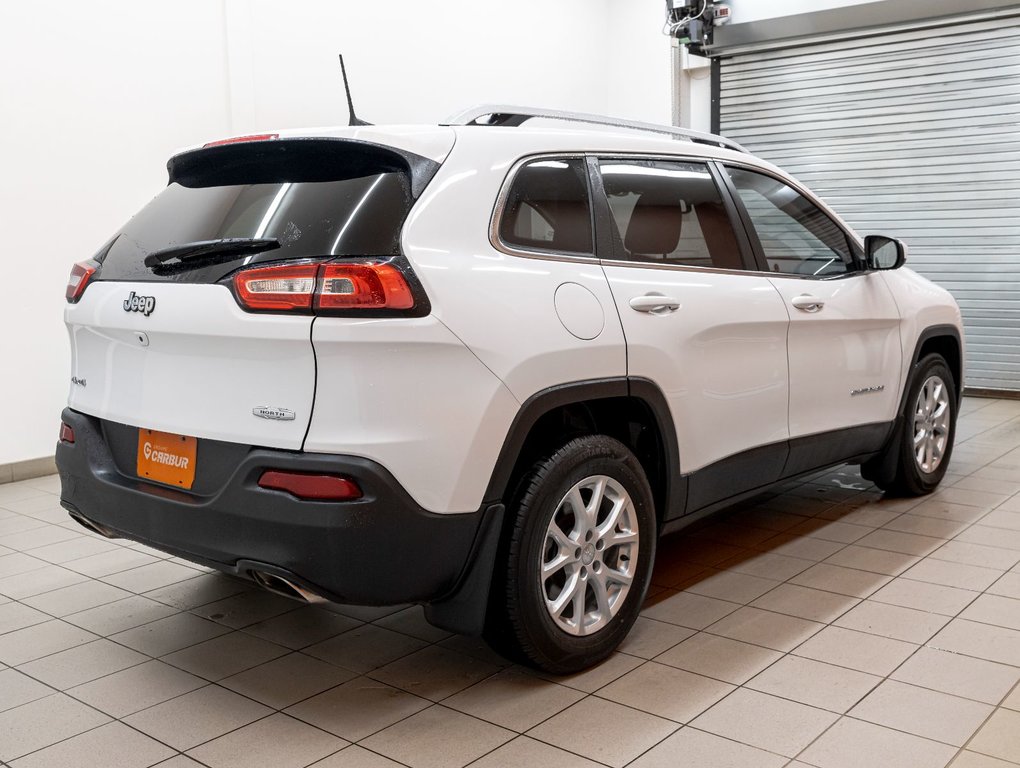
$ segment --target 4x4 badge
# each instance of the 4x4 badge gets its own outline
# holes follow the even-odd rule
[[[296,416],[295,412],[288,409],[262,406],[253,408],[253,414],[257,417],[274,420],[294,420]]]
[[[148,316],[154,310],[155,302],[155,297],[151,296],[144,296],[136,295],[133,290],[123,304],[123,309],[127,312],[141,312],[144,316]]]

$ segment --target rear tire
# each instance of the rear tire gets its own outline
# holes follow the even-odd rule
[[[874,460],[878,466],[886,459],[895,458],[895,469],[891,475],[873,477],[877,485],[884,490],[898,495],[917,496],[930,493],[939,485],[947,470],[951,456],[955,437],[958,401],[954,378],[944,358],[937,354],[929,354],[915,365],[905,400],[898,437],[891,447],[895,455]],[[868,467],[863,467],[866,477]]]
[[[522,480],[508,510],[508,528],[497,559],[485,638],[497,651],[514,660],[556,674],[574,673],[606,658],[626,636],[640,611],[650,579],[658,531],[651,490],[640,462],[625,445],[609,437],[598,435],[573,439],[549,457],[537,462]]]

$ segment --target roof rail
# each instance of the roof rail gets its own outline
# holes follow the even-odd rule
[[[632,130],[662,134],[695,142],[744,152],[748,151],[735,141],[713,134],[700,132],[682,128],[637,121],[624,120],[600,115],[506,105],[483,104],[469,108],[448,118],[443,124],[453,126],[484,125],[516,127],[531,119],[540,118],[588,124],[609,126]]]

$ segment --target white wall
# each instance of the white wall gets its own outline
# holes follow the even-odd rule
[[[88,257],[125,220],[165,184],[165,163],[174,148],[264,128],[346,123],[347,113],[335,54],[344,51],[359,114],[372,122],[434,121],[473,103],[488,101],[612,113],[636,119],[669,122],[669,43],[661,34],[662,0],[518,0],[500,5],[473,0],[305,1],[300,3],[265,0],[99,0],[0,2],[0,140],[4,149],[0,205],[6,285],[0,305],[0,465],[51,455],[69,378],[68,345],[62,323],[63,290],[71,263]]]

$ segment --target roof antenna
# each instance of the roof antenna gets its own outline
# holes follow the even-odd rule
[[[372,124],[362,120],[356,116],[354,108],[343,57],[341,53],[339,57],[343,80],[346,93],[349,110],[349,125],[354,126],[367,126]]]

